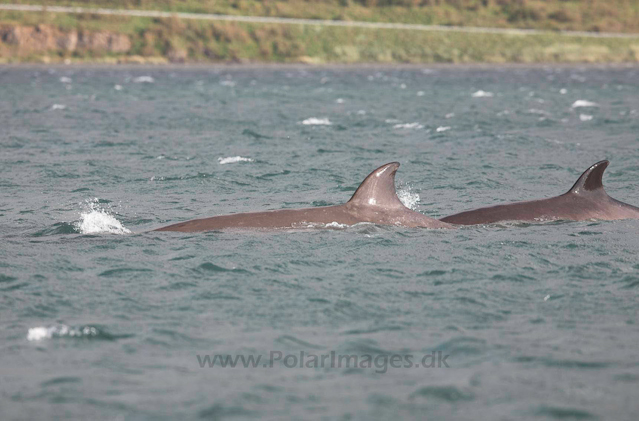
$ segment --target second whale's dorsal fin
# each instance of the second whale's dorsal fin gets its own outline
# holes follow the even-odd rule
[[[602,178],[605,170],[609,164],[609,160],[603,160],[593,165],[583,173],[567,194],[585,194],[600,191],[605,193],[603,187]]]
[[[404,206],[397,196],[395,185],[395,174],[400,165],[398,162],[391,162],[378,168],[368,175],[358,188],[348,203],[360,206],[378,206],[386,208],[403,208]]]

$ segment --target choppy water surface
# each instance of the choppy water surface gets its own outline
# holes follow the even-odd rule
[[[469,227],[453,231],[408,229],[361,225],[351,228],[268,233],[155,233],[148,230],[187,219],[234,212],[338,204],[346,201],[369,172],[386,161],[401,161],[398,180],[404,202],[433,218],[500,202],[553,196],[567,190],[585,168],[603,158],[612,160],[603,182],[613,198],[639,205],[639,68],[598,69],[577,67],[466,69],[439,68],[273,69],[202,68],[198,69],[0,67],[0,419],[74,418],[131,420],[256,418],[335,419],[634,419],[638,412],[639,358],[637,316],[639,221],[527,224]],[[263,357],[256,368],[208,366],[205,357]],[[314,364],[312,356],[357,356],[359,365]],[[435,351],[436,359],[448,356],[440,368],[415,367]]]

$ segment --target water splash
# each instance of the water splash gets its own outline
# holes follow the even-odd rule
[[[39,341],[45,339],[50,339],[56,337],[94,337],[99,335],[99,332],[97,328],[91,326],[71,327],[64,325],[58,325],[60,326],[39,327],[29,328],[27,335],[27,341]]]
[[[419,203],[421,199],[418,193],[412,191],[412,187],[408,186],[401,186],[397,192],[397,195],[401,202],[408,208],[412,210],[416,211]]]
[[[106,210],[100,207],[99,200],[97,197],[92,200],[87,200],[85,205],[87,209],[80,214],[80,220],[75,223],[74,226],[77,231],[83,234],[112,233],[110,234],[128,234],[132,232],[123,226],[113,215],[110,210]]]
[[[335,221],[334,222],[328,223],[324,226],[327,228],[329,228],[344,229],[348,227],[348,225],[346,224],[341,224]]]

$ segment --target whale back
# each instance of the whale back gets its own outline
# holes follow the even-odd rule
[[[639,208],[619,201],[612,198],[605,192],[602,180],[605,170],[610,162],[606,160],[602,160],[593,165],[582,174],[577,181],[565,194],[547,199],[536,200],[499,205],[467,211],[445,217],[442,221],[454,224],[470,225],[479,224],[487,224],[506,221],[583,220],[593,219],[602,220],[639,219]]]

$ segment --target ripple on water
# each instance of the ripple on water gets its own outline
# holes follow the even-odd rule
[[[246,409],[240,406],[229,406],[221,404],[216,404],[208,408],[204,409],[199,412],[199,417],[203,419],[220,420],[222,419],[233,418],[239,419],[244,418],[254,418],[258,416],[258,412]]]
[[[245,273],[247,274],[251,272],[246,270],[233,267],[229,269],[221,266],[219,266],[210,262],[206,262],[196,267],[195,271],[202,273],[223,273],[228,272],[241,273]]]
[[[75,223],[60,222],[56,223],[49,227],[35,232],[30,236],[37,237],[55,235],[78,234],[77,228]]]
[[[275,342],[291,348],[314,349],[325,349],[325,346],[308,342],[291,335],[283,335],[274,340]]]
[[[120,268],[107,270],[102,272],[97,275],[103,277],[119,277],[123,275],[128,275],[138,273],[143,273],[154,272],[153,270],[144,268],[124,268]]]
[[[576,408],[553,406],[546,406],[544,405],[533,411],[535,415],[543,417],[548,417],[552,419],[565,420],[582,420],[599,419],[598,416],[588,411]]]
[[[474,393],[470,390],[464,389],[450,385],[443,385],[439,386],[427,386],[419,388],[408,397],[412,400],[417,399],[434,399],[451,403],[454,403],[464,401],[471,401],[475,399]]]

